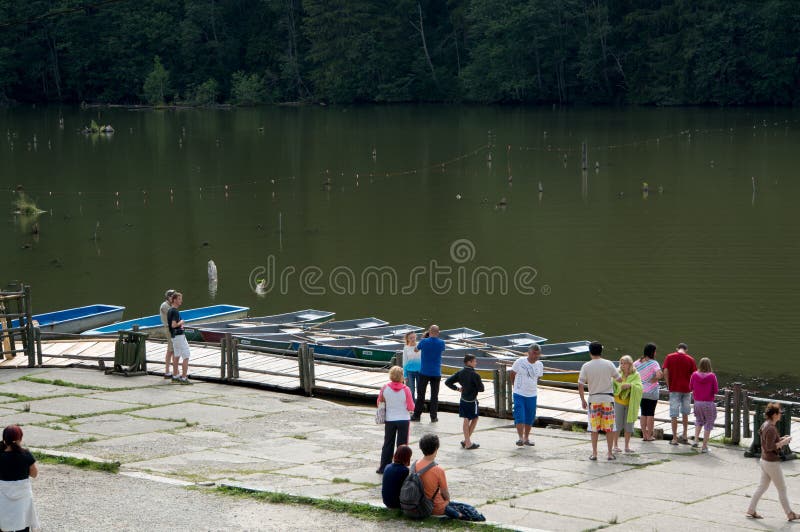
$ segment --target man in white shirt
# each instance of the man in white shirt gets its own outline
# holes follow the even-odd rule
[[[588,428],[591,432],[592,454],[588,459],[596,461],[599,432],[605,432],[608,449],[608,460],[616,460],[612,450],[613,432],[615,428],[613,388],[613,380],[621,381],[620,375],[613,363],[602,358],[603,345],[599,342],[591,342],[589,348],[591,359],[581,367],[578,383],[578,389],[583,408],[587,410],[589,418]],[[589,398],[588,404],[584,396],[584,386],[588,386]]]
[[[543,374],[543,364],[539,360],[541,353],[540,345],[534,343],[530,347],[526,357],[521,357],[514,362],[509,373],[513,388],[514,419],[518,435],[517,446],[534,446],[529,436],[536,414],[538,387],[538,380]]]

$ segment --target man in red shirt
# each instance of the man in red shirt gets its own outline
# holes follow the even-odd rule
[[[679,343],[676,351],[666,356],[663,366],[663,374],[669,391],[670,405],[670,413],[673,437],[669,444],[688,443],[688,418],[691,408],[690,377],[697,368],[694,358],[687,353],[688,346],[684,343]],[[683,435],[679,440],[677,430],[679,412],[683,417]]]

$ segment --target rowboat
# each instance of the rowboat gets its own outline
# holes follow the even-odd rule
[[[410,332],[419,332],[424,331],[423,327],[407,324],[402,324],[400,325],[390,325],[365,329],[363,328],[358,328],[339,330],[338,332],[355,336],[384,337],[403,337]]]
[[[370,329],[389,325],[389,322],[373,317],[362,318],[339,321],[334,321],[322,324],[314,328],[321,330],[336,331],[338,332],[355,329],[360,330]]]
[[[466,327],[459,327],[459,328],[440,330],[438,337],[446,342],[470,339],[483,336],[484,333],[476,330],[470,329]]]
[[[541,346],[541,359],[546,366],[548,361],[557,360],[579,361],[584,362],[590,360],[590,356],[588,347],[590,343],[589,341],[574,341],[570,342],[547,344]]]
[[[186,323],[198,324],[217,321],[221,318],[227,318],[231,319],[246,316],[249,308],[235,305],[215,305],[213,306],[190,309],[180,311],[181,317]],[[80,334],[87,335],[102,335],[115,334],[120,331],[127,331],[138,325],[140,332],[147,332],[154,338],[165,337],[160,315],[156,314],[149,316],[120,322],[86,331]]]
[[[185,333],[188,339],[196,341],[217,342],[228,332],[235,333],[245,332],[244,329],[250,329],[254,327],[267,327],[267,330],[253,331],[248,332],[271,333],[287,332],[280,325],[297,324],[309,324],[322,322],[335,316],[335,312],[307,309],[288,313],[241,319],[232,319],[204,324],[203,328],[195,327],[186,328]]]
[[[524,349],[535,343],[540,344],[544,344],[548,339],[531,333],[523,332],[490,337],[482,337],[476,341],[493,347],[506,348],[519,348]]]
[[[67,309],[46,313],[31,316],[42,332],[71,334],[75,334],[85,330],[114,323],[122,318],[125,307],[112,305],[97,304]],[[13,320],[10,327],[19,327],[19,320]]]

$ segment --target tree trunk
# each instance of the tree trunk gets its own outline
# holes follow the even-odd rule
[[[419,32],[421,39],[423,48],[427,62],[431,72],[432,78],[436,85],[439,86],[438,80],[435,71],[434,66],[430,57],[425,36],[421,4],[418,2],[419,26],[416,25],[412,22],[409,23]]]

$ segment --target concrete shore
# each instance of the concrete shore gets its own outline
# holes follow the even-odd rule
[[[155,490],[187,490],[198,484],[230,485],[259,490],[380,505],[380,478],[376,473],[384,427],[373,424],[374,409],[367,406],[347,406],[323,400],[227,385],[197,382],[190,386],[172,384],[158,376],[122,377],[85,369],[40,369],[0,370],[0,425],[22,424],[25,445],[46,452],[121,462],[119,475],[86,472],[86,483],[101,476],[110,489],[124,490],[134,476],[137,483],[152,483]],[[515,447],[516,433],[509,420],[481,418],[474,440],[482,446],[473,452],[460,449],[461,421],[455,414],[443,413],[435,425],[423,414],[423,422],[411,424],[414,458],[420,457],[416,442],[426,431],[439,434],[442,444],[438,460],[446,470],[452,499],[475,504],[491,523],[515,529],[572,530],[612,529],[617,530],[756,530],[789,528],[772,486],[758,507],[765,520],[749,520],[744,514],[759,477],[758,461],[743,457],[743,449],[713,444],[711,454],[699,454],[688,445],[671,446],[665,441],[651,442],[633,441],[634,452],[609,463],[601,451],[598,462],[589,461],[589,434],[550,428],[534,428],[535,448]],[[52,511],[70,500],[52,488],[38,494],[36,483],[46,483],[49,467],[57,474],[63,466],[43,465],[34,487],[38,505]],[[800,462],[783,463],[790,498],[800,499]],[[106,505],[97,508],[97,522],[84,515],[83,530],[99,530],[116,508]],[[165,530],[198,529],[169,512],[165,505],[161,521]],[[276,523],[254,520],[226,526],[243,529],[273,529]],[[308,528],[307,524],[287,516],[282,529]],[[124,529],[135,527],[128,512],[117,516]],[[202,506],[212,513],[224,512],[225,498],[217,509],[211,501]],[[357,518],[350,519],[329,528],[350,529]],[[66,529],[57,523],[42,522],[45,530]],[[398,519],[398,528],[414,524]]]

